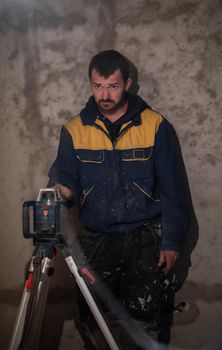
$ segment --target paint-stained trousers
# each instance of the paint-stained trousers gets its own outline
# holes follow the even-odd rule
[[[147,224],[127,234],[108,234],[86,231],[78,236],[75,248],[75,255],[81,267],[86,267],[97,280],[93,283],[88,280],[93,292],[105,313],[110,314],[121,319],[121,311],[114,306],[116,299],[131,316],[147,326],[148,329],[157,331],[159,341],[167,344],[169,341],[172,316],[174,294],[171,285],[171,276],[166,276],[162,270],[157,267],[159,256],[159,248],[160,238],[158,225]]]

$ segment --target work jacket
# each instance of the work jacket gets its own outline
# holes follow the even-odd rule
[[[184,236],[188,223],[188,212],[180,157],[178,151],[178,147],[172,126],[165,118],[145,104],[140,112],[133,115],[122,123],[118,137],[112,141],[102,118],[95,113],[89,114],[90,109],[86,107],[80,114],[65,124],[61,131],[60,142],[56,162],[57,181],[71,189],[77,202],[80,206],[80,220],[89,230],[107,233],[127,233],[159,216],[161,217],[162,231],[161,250],[175,250],[180,251],[184,240]]]

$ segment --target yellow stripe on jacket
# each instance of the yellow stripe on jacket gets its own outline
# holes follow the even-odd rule
[[[145,109],[141,114],[141,123],[142,124],[130,127],[123,135],[118,138],[115,146],[115,149],[119,150],[150,147],[154,145],[155,136],[162,121],[163,117],[158,113],[148,109]],[[65,127],[71,135],[75,149],[98,150],[112,150],[113,146],[111,140],[105,136],[103,131],[92,125],[83,125],[80,116],[78,115],[66,124],[65,123]],[[95,123],[103,128],[107,132],[106,128],[102,121],[96,119]],[[121,130],[122,130],[126,127],[129,122],[122,125]]]

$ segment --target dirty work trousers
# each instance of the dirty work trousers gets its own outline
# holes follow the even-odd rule
[[[159,227],[151,224],[147,224],[127,234],[108,234],[86,231],[77,237],[77,243],[75,246],[75,255],[80,267],[86,267],[96,279],[95,283],[87,279],[91,287],[104,312],[110,313],[121,318],[121,313],[112,310],[113,301],[114,297],[132,317],[140,321],[143,325],[146,324],[148,329],[159,331],[159,341],[167,344],[169,341],[169,332],[171,320],[173,301],[173,295],[170,282],[170,277],[164,275],[163,271],[156,267],[159,257],[159,250],[160,236],[158,231]]]

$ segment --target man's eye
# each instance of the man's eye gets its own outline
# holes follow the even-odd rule
[[[113,85],[112,84],[111,89],[117,89],[119,87],[117,85]]]
[[[94,88],[97,89],[101,89],[101,85],[94,85]]]

